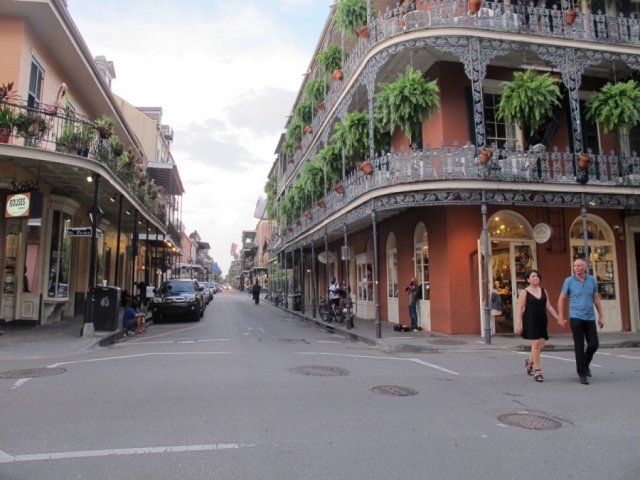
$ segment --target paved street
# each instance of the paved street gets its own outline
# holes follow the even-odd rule
[[[0,480],[135,479],[464,479],[562,478],[635,480],[640,476],[638,411],[640,348],[603,349],[594,359],[592,385],[579,385],[571,351],[549,351],[543,356],[544,383],[538,384],[524,373],[525,353],[514,348],[457,348],[455,341],[442,342],[438,348],[389,348],[351,341],[265,303],[255,306],[248,296],[238,293],[217,294],[201,321],[153,324],[146,333],[105,348],[96,347],[63,354],[58,349],[45,356],[3,356],[0,372],[49,367],[30,378],[0,378],[2,425],[0,432]]]

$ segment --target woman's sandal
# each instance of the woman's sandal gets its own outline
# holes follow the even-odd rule
[[[534,374],[534,366],[533,362],[529,359],[526,359],[525,364],[526,373],[531,376]]]
[[[543,376],[541,372],[541,369],[535,369],[535,373],[534,378],[536,382],[543,382]]]

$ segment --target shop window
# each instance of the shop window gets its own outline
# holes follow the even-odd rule
[[[398,298],[398,273],[397,275],[398,268],[397,253],[395,236],[392,232],[388,237],[386,246],[387,256],[386,268],[387,274],[387,294],[388,298]]]
[[[68,298],[69,292],[69,284],[71,261],[71,238],[65,235],[66,229],[71,226],[71,215],[62,212],[54,209],[52,221],[51,238],[51,245],[49,255],[49,275],[47,291],[47,296],[53,298]]]
[[[418,298],[425,300],[429,300],[430,296],[429,267],[429,258],[428,235],[424,224],[420,223],[416,229],[416,232],[414,236],[414,275],[419,289],[418,292]]]
[[[357,287],[357,301],[373,302],[373,269],[372,264],[368,255],[362,255],[357,257],[356,261],[357,265],[356,273]]]

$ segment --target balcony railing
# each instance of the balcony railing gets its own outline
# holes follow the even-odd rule
[[[345,192],[341,194],[332,189],[324,198],[325,208],[314,205],[309,207],[310,218],[303,217],[299,219],[299,225],[293,224],[284,237],[284,241],[294,238],[361,196],[377,189],[403,184],[434,183],[453,180],[462,181],[486,181],[509,184],[516,189],[524,183],[573,185],[585,183],[616,188],[640,186],[640,156],[589,155],[590,162],[586,168],[579,168],[578,155],[568,152],[560,152],[557,148],[551,151],[517,151],[498,149],[494,151],[488,163],[482,164],[479,159],[477,148],[471,144],[465,145],[391,153],[378,157],[373,161],[374,171],[372,175],[366,175],[356,169],[341,182]],[[419,190],[428,191],[429,187],[421,184]]]
[[[27,148],[33,148],[89,158],[96,160],[108,167],[150,211],[159,218],[164,217],[165,206],[160,196],[158,187],[149,182],[136,152],[119,152],[110,146],[108,140],[101,137],[96,124],[88,118],[78,114],[69,114],[60,108],[49,106],[38,108],[29,107],[21,103],[0,102],[0,109],[4,110],[6,116],[0,118],[11,118],[12,126],[7,128],[0,124],[0,143],[9,143]]]

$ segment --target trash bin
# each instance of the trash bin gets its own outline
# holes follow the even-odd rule
[[[302,297],[300,293],[295,293],[293,296],[293,310],[296,311],[301,311],[301,309]]]
[[[110,287],[96,286],[94,290],[93,315],[93,321],[94,329],[98,331],[113,331],[119,329],[119,320],[121,289],[118,287]],[[91,297],[88,301],[91,302]]]

